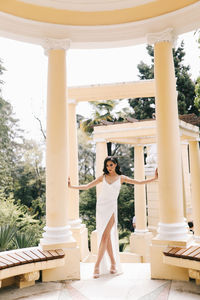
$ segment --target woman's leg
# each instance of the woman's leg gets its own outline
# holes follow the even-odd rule
[[[114,265],[116,264],[113,252],[111,240],[111,237],[110,234],[108,239],[107,246],[107,251],[111,261],[111,264]]]
[[[102,237],[99,248],[97,259],[95,266],[95,269],[98,269],[101,261],[106,250],[108,246],[108,242],[110,235],[111,230],[113,225],[114,225],[115,220],[114,218],[114,214],[113,214],[110,219],[106,227],[102,236]]]

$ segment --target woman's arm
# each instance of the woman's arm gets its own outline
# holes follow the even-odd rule
[[[144,184],[149,183],[156,180],[158,177],[158,171],[156,168],[155,172],[155,176],[152,178],[145,180],[139,181],[123,175],[121,177],[121,183],[136,184]]]
[[[85,185],[75,186],[71,185],[71,181],[69,176],[68,181],[68,187],[74,189],[83,190],[87,190],[95,186],[99,183],[102,182],[103,178],[103,175],[101,175],[101,176],[89,183]]]

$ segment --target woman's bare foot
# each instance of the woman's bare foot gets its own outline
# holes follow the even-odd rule
[[[112,274],[116,274],[117,273],[116,264],[111,264],[110,273]]]
[[[99,267],[95,267],[94,269],[93,278],[96,278],[94,279],[99,278]]]

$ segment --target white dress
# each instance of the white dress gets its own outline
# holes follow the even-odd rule
[[[114,257],[116,262],[116,267],[119,274],[121,271],[120,261],[119,254],[119,243],[117,227],[118,220],[117,201],[121,186],[121,176],[115,181],[111,185],[107,182],[104,175],[102,184],[101,193],[97,199],[96,210],[96,225],[97,233],[98,247],[99,247],[103,233],[109,221],[113,214],[115,221],[113,226],[111,230],[111,240]],[[100,273],[103,274],[108,273],[110,269],[110,260],[108,255],[106,251],[100,265]]]

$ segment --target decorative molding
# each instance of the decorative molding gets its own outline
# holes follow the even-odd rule
[[[82,220],[80,219],[77,219],[73,220],[69,220],[68,223],[71,227],[71,229],[75,228],[79,228],[82,227]]]
[[[175,241],[183,240],[187,239],[188,233],[188,226],[186,222],[181,222],[183,223],[174,223],[168,224],[162,223],[158,223],[158,239],[162,240],[166,240]]]
[[[77,103],[76,99],[68,99],[67,102],[69,104],[77,104]]]
[[[108,126],[110,125],[101,125],[106,127],[104,128],[106,129],[97,130],[99,131],[94,132],[94,136],[96,134],[104,134],[119,132],[136,131],[147,129],[147,130],[150,129],[156,129],[156,125],[154,126],[148,126],[150,127],[146,126],[136,127],[132,127],[126,128],[128,127],[120,128],[115,128],[109,129]],[[112,124],[109,126],[113,126]],[[131,124],[133,124],[132,122]],[[144,146],[143,144],[142,146]]]
[[[134,234],[140,234],[138,235],[149,233],[149,230],[147,229],[141,230],[143,229],[135,229]],[[137,225],[136,224],[136,226],[137,226]]]
[[[71,242],[74,242],[74,240],[72,236],[72,232],[70,231],[70,227],[68,224],[67,226],[61,227],[51,227],[45,226],[44,229],[45,232],[42,234],[43,238],[41,240],[42,244],[59,244]]]
[[[6,13],[0,12],[0,35],[3,37],[9,38],[25,42],[43,45],[45,37],[56,39],[71,39],[71,48],[78,49],[85,49],[106,48],[127,46],[141,44],[147,42],[147,37],[148,33],[165,30],[167,28],[174,28],[174,34],[177,35],[194,30],[200,27],[200,1],[197,2],[179,10],[166,14],[160,16],[139,21],[113,25],[95,26],[81,26],[63,25],[40,22],[21,18]]]
[[[42,46],[44,47],[45,55],[48,55],[49,51],[50,50],[54,50],[59,49],[68,50],[70,47],[70,40],[68,39],[58,39],[50,38],[46,38],[43,43]]]
[[[96,143],[107,143],[107,140],[103,138],[95,138],[92,140]]]
[[[154,44],[165,41],[172,42],[174,45],[174,39],[175,41],[174,34],[174,29],[172,28],[168,28],[163,31],[158,32],[150,33],[147,34],[147,43],[150,44]]]
[[[95,11],[104,11],[117,10],[140,6],[146,4],[157,1],[155,0],[66,0],[18,0],[25,3],[32,4],[40,6],[48,7],[65,10],[82,11],[88,12]]]

